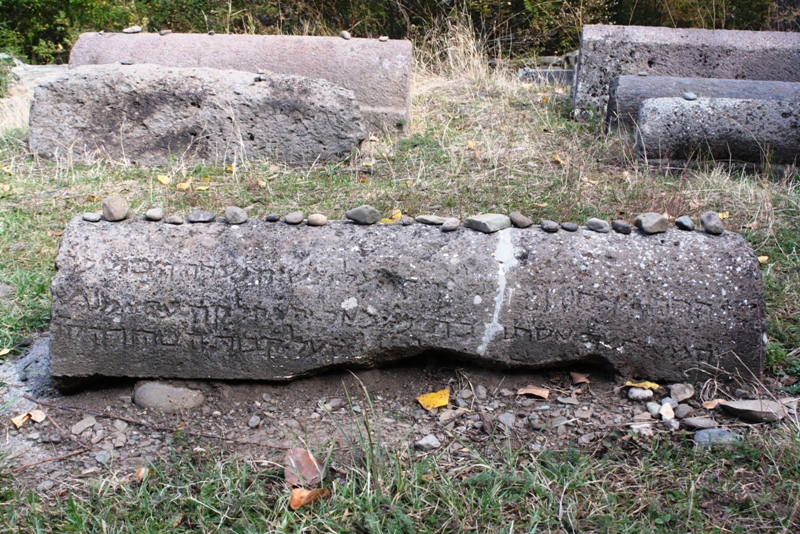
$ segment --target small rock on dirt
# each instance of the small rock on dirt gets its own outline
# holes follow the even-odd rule
[[[667,421],[673,420],[675,417],[674,411],[671,405],[669,403],[663,404],[659,412],[661,416],[662,420]]]
[[[415,447],[425,452],[428,452],[437,449],[441,447],[441,443],[434,434],[429,434],[414,443]]]
[[[654,212],[646,212],[636,217],[634,223],[636,227],[646,234],[652,234],[663,233],[667,231],[669,227],[669,220],[665,215]]]
[[[630,400],[640,401],[645,400],[651,399],[653,396],[653,391],[649,389],[639,388],[635,387],[631,387],[628,391],[627,395]]]
[[[258,428],[258,427],[261,422],[261,418],[257,415],[253,415],[249,420],[247,424],[250,428],[254,429]]]
[[[478,400],[484,400],[486,399],[488,394],[487,390],[484,386],[480,385],[479,385],[475,387],[475,395]]]
[[[295,211],[290,213],[289,213],[284,216],[284,222],[291,225],[297,225],[303,222],[305,216],[302,211]]]
[[[145,216],[146,219],[152,221],[161,221],[164,217],[164,213],[163,209],[159,208],[151,208],[146,211]]]
[[[682,216],[675,219],[675,224],[678,229],[686,231],[692,231],[695,229],[695,225],[691,218],[687,216]]]
[[[556,233],[560,229],[559,225],[555,222],[550,220],[542,219],[540,222],[540,226],[542,230],[548,233]]]
[[[114,222],[123,220],[128,217],[129,211],[128,203],[120,196],[115,195],[103,199],[102,204],[103,217],[108,221]]]
[[[432,215],[420,215],[415,218],[416,222],[429,225],[442,225],[446,220],[446,218],[440,216]]]
[[[145,382],[137,387],[134,393],[134,403],[139,406],[148,409],[157,410],[166,413],[178,412],[184,410],[189,410],[202,405],[205,400],[204,395],[199,391],[181,387],[177,387],[161,382]]]
[[[670,391],[670,397],[679,403],[684,401],[693,397],[695,393],[693,386],[689,384],[679,383],[668,386]]]
[[[698,430],[694,435],[694,442],[696,447],[708,447],[732,445],[741,442],[743,438],[741,435],[723,429],[715,428]]]
[[[71,431],[73,435],[78,435],[82,434],[85,430],[94,426],[97,422],[94,416],[88,415],[78,422],[71,427]]]
[[[650,401],[646,403],[646,405],[647,411],[654,417],[658,415],[661,408],[661,404],[656,402]]]
[[[516,418],[514,414],[510,412],[505,413],[501,414],[497,417],[497,421],[507,428],[509,430],[513,429],[514,423],[516,422]]]
[[[322,214],[318,213],[314,213],[309,216],[307,222],[308,226],[324,226],[327,224],[328,220],[326,216]]]
[[[686,418],[681,421],[683,425],[690,429],[706,429],[715,428],[719,426],[716,421],[708,417],[693,417],[689,418]]]
[[[674,414],[677,419],[684,419],[692,414],[694,410],[690,405],[686,404],[679,404],[677,408],[674,410]]]
[[[575,232],[579,229],[579,225],[577,223],[571,222],[561,222],[560,227],[564,230],[570,232]]]
[[[785,408],[781,403],[770,400],[744,400],[742,401],[734,401],[721,404],[723,411],[744,420],[758,423],[765,422],[774,422],[783,419],[787,414]]]

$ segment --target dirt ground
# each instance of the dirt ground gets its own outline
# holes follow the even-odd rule
[[[62,395],[49,384],[47,339],[35,342],[26,354],[0,364],[0,415],[2,419],[4,460],[3,470],[12,471],[17,485],[52,497],[80,486],[80,481],[105,478],[114,484],[132,480],[142,466],[170,461],[171,451],[202,454],[221,450],[270,465],[280,465],[288,447],[305,447],[334,461],[343,460],[359,445],[357,434],[368,426],[384,446],[397,449],[405,455],[437,454],[440,460],[457,465],[460,457],[492,453],[500,442],[534,450],[600,446],[607,435],[684,433],[691,440],[691,430],[671,430],[664,422],[647,418],[644,402],[628,400],[623,379],[596,368],[569,368],[538,372],[489,370],[439,358],[409,361],[390,368],[332,372],[287,383],[197,381],[167,381],[171,384],[200,390],[206,401],[197,409],[171,414],[154,413],[131,402],[136,381],[111,381],[69,396]],[[721,426],[742,433],[768,427],[738,422],[700,405],[710,398],[734,398],[733,384],[721,390],[717,381],[695,384],[696,394],[687,402],[694,410],[693,416],[705,415],[717,419]],[[445,388],[451,391],[449,406],[427,411],[422,409],[415,397]],[[29,419],[18,431],[10,419],[39,407],[48,416],[40,424]],[[516,393],[530,384],[549,389],[549,399]],[[427,435],[434,435],[442,445],[427,452],[414,444]],[[78,434],[73,433],[73,425],[91,415],[97,423]],[[589,383],[574,384],[570,371],[588,374]],[[670,393],[663,387],[655,392],[655,402]],[[752,396],[765,393],[750,389]]]

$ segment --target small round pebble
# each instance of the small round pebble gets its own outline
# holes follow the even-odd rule
[[[309,216],[307,222],[308,226],[324,226],[327,224],[328,220],[326,216],[322,214],[318,213],[314,213]]]
[[[146,211],[145,216],[146,219],[152,221],[161,221],[164,217],[164,213],[163,209],[159,208],[151,208]]]
[[[519,211],[514,211],[509,214],[512,223],[515,227],[522,228],[526,228],[534,224],[534,221],[529,218],[525,216]]]
[[[697,95],[695,93],[691,92],[684,92],[682,96],[683,96],[684,99],[689,101],[693,101],[697,99]]]
[[[295,211],[287,214],[284,218],[284,222],[291,225],[297,225],[303,222],[305,216],[302,211]]]
[[[549,233],[555,233],[559,231],[559,226],[557,222],[545,219],[540,220],[540,226],[543,231]]]
[[[405,226],[409,226],[415,224],[415,219],[409,216],[403,215],[400,220],[401,225]]]
[[[266,222],[276,222],[280,221],[281,216],[278,214],[270,214],[265,217]]]
[[[103,217],[108,221],[114,222],[123,220],[128,217],[129,211],[128,205],[124,198],[115,195],[106,198],[102,200],[102,205]]]
[[[175,225],[181,225],[185,223],[184,218],[178,215],[170,215],[172,216],[168,216],[165,220],[165,223]]]
[[[142,33],[142,29],[139,25],[135,26],[128,27],[122,30],[122,33],[131,34],[138,33]]]
[[[584,223],[588,229],[599,233],[607,233],[611,230],[611,226],[607,221],[596,218],[591,218]]]
[[[454,217],[450,217],[452,218],[447,218],[444,222],[441,227],[441,232],[450,232],[454,231],[458,229],[461,223],[459,219]]]
[[[701,225],[707,233],[714,235],[719,235],[723,233],[724,229],[724,225],[718,214],[712,211],[707,211],[701,215]]]
[[[381,42],[385,42],[389,40],[389,37],[385,35],[383,35],[379,37],[379,41]]]
[[[627,395],[630,400],[637,400],[635,401],[648,400],[653,398],[653,391],[649,389],[639,388],[635,387],[631,387],[628,391]]]
[[[626,221],[620,220],[615,220],[611,222],[612,228],[615,232],[625,235],[628,235],[632,233],[632,228]]]
[[[191,212],[187,218],[187,222],[192,223],[209,223],[213,221],[217,216],[212,212],[207,211],[203,210],[196,210]]]
[[[346,31],[342,31],[341,34],[341,38],[345,39],[346,40],[350,40],[351,38],[351,37],[350,33]]]
[[[245,223],[248,219],[247,213],[241,208],[234,206],[230,206],[225,209],[225,218],[229,224],[233,225],[237,225]]]
[[[574,232],[578,231],[579,227],[580,226],[576,223],[572,222],[562,222],[560,225],[563,230],[570,232]]]
[[[173,33],[172,30],[167,29],[163,29],[158,32],[159,35],[162,36],[167,35]]]
[[[686,231],[692,231],[695,229],[695,225],[691,218],[685,215],[680,217],[675,220],[675,224],[678,229]]]
[[[99,222],[102,218],[103,217],[99,214],[91,212],[85,212],[82,217],[84,221],[95,223],[95,222]]]

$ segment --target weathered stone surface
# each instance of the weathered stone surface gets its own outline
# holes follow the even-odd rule
[[[186,221],[190,223],[210,223],[216,219],[216,214],[205,210],[194,210],[187,216]]]
[[[671,384],[673,385],[668,386],[670,391],[670,397],[676,401],[676,402],[680,403],[693,397],[695,393],[694,387],[690,384],[683,383]]]
[[[625,235],[631,234],[632,230],[631,226],[625,221],[621,220],[613,220],[611,224],[613,230],[618,233]]]
[[[651,212],[647,212],[637,216],[634,221],[635,226],[640,230],[646,234],[665,233],[669,227],[669,221],[667,217],[661,213]]]
[[[754,422],[773,422],[783,419],[787,415],[784,407],[780,402],[769,400],[743,400],[741,401],[733,401],[721,404],[722,409],[727,412],[742,419]]]
[[[179,215],[171,215],[167,217],[166,216],[165,223],[172,225],[181,225],[185,222],[183,218]]]
[[[710,157],[717,161],[734,161],[760,163],[767,160],[776,164],[793,164],[800,161],[800,101],[790,102],[717,98],[699,98],[692,102],[681,98],[657,98],[644,101],[639,109],[636,147],[639,155],[648,160],[687,160],[699,157]]]
[[[756,80],[701,78],[689,78],[665,76],[633,76],[627,75],[614,78],[610,83],[606,122],[609,129],[615,130],[620,127],[631,128],[635,126],[640,106],[645,100],[655,98],[681,97],[687,100],[696,100],[698,96],[706,98],[724,98],[766,100],[793,102],[800,102],[800,83]],[[686,99],[687,93],[695,94],[694,98]]]
[[[154,65],[101,65],[71,69],[57,79],[37,86],[31,110],[29,142],[31,151],[45,157],[68,157],[75,161],[89,161],[99,155],[114,160],[128,160],[145,165],[163,165],[179,157],[192,162],[213,164],[241,157],[270,157],[286,163],[299,164],[346,158],[365,136],[361,113],[352,92],[326,81],[274,74],[265,75],[210,69],[165,67]]]
[[[577,223],[566,221],[568,222],[562,222],[560,225],[563,230],[570,232],[575,232],[579,229],[579,225]]]
[[[252,220],[234,230],[226,222],[173,226],[132,219],[119,223],[88,223],[76,216],[63,233],[52,284],[51,371],[56,380],[101,376],[284,380],[336,366],[370,366],[437,350],[500,368],[538,368],[584,361],[611,366],[627,376],[677,382],[706,363],[733,371],[761,375],[766,314],[758,259],[742,237],[731,232],[718,236],[672,229],[657,240],[639,234],[553,233],[510,228],[491,234],[472,232],[442,233],[437,226],[358,225],[336,220],[321,228],[295,227]]]
[[[75,43],[70,54],[70,67],[115,63],[125,60],[138,64],[152,63],[172,67],[199,67],[245,71],[254,73],[263,70],[276,74],[299,76],[316,79],[323,79],[352,91],[359,104],[368,128],[375,131],[404,129],[409,120],[410,76],[413,52],[412,42],[405,40],[390,40],[382,43],[375,39],[353,39],[346,41],[337,37],[282,36],[233,34],[217,35],[171,33],[163,37],[153,33],[143,33],[135,35],[84,33]]]
[[[615,76],[645,74],[652,76],[667,76],[800,82],[800,33],[727,30],[678,29],[660,27],[601,25],[584,25],[582,31],[580,52],[572,89],[573,102],[578,110],[591,107],[605,115],[610,83]]]
[[[183,387],[178,387],[168,384],[160,382],[146,382],[136,386],[133,400],[138,406],[149,409],[169,413],[192,409],[202,405],[205,400],[205,396],[199,391]]]
[[[560,227],[559,227],[558,223],[550,220],[542,219],[540,222],[540,226],[542,230],[548,233],[557,233]]]

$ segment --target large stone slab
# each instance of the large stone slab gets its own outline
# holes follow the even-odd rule
[[[350,155],[366,135],[360,111],[352,92],[326,81],[293,76],[252,74],[248,72],[202,68],[178,68],[153,65],[99,65],[72,69],[58,79],[45,82],[36,88],[30,116],[29,142],[31,151],[44,157],[67,157],[71,161],[92,161],[98,156],[146,165],[161,165],[180,159],[211,164],[223,164],[239,158],[268,157],[287,163],[304,163],[342,159]]]
[[[224,34],[189,34],[171,33],[163,36],[156,33],[123,34],[119,33],[83,33],[70,52],[70,67],[123,62],[152,63],[175,67],[204,67],[247,71],[253,73],[264,70],[277,74],[293,75],[326,80],[351,90],[360,104],[367,128],[373,131],[401,131],[409,122],[410,78],[413,50],[412,42],[405,40],[351,39],[347,40],[337,37],[324,37]]]
[[[614,77],[622,75],[639,75],[714,78],[800,82],[800,33],[780,32],[758,32],[735,30],[677,29],[658,27],[587,25],[582,28],[580,52],[572,89],[574,105],[579,110],[592,107],[596,112],[605,115],[610,83]]]
[[[221,222],[176,226],[136,218],[117,223],[87,223],[77,216],[63,232],[52,283],[51,372],[58,384],[99,376],[284,380],[338,366],[372,366],[435,350],[498,368],[536,368],[580,362],[604,365],[631,376],[678,381],[693,377],[707,364],[760,377],[765,344],[765,300],[757,258],[741,236],[727,232],[720,236],[675,230],[655,236],[594,233],[583,229],[573,233],[510,228],[488,235],[463,228],[448,234],[431,225],[358,225],[338,220],[320,228],[269,223],[257,219],[236,227]]]
[[[637,151],[641,157],[651,160],[686,160],[709,157],[716,161],[785,164],[794,164],[800,161],[800,101],[787,102],[717,98],[702,98],[692,101],[681,98],[658,98],[643,101],[638,116]]]
[[[800,83],[788,82],[674,77],[658,76],[618,76],[611,80],[609,91],[609,98],[606,117],[606,125],[611,131],[620,128],[634,128],[640,106],[645,100],[655,98],[682,98],[689,93],[697,97],[708,98],[727,98],[800,102]]]

